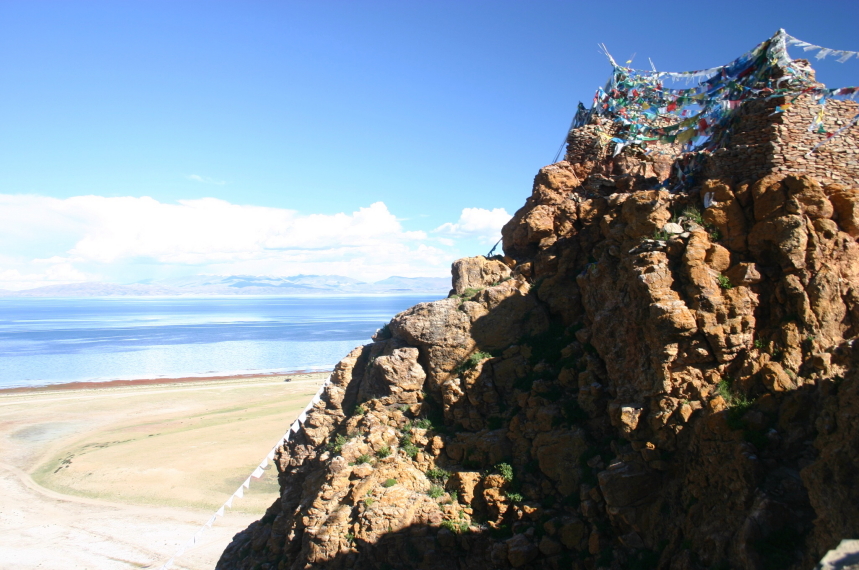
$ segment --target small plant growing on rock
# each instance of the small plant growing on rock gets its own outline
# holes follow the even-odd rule
[[[432,485],[427,492],[428,496],[434,499],[436,499],[444,495],[445,493],[444,489],[437,485]]]
[[[450,473],[444,469],[438,468],[432,468],[428,470],[427,469],[426,474],[427,478],[435,482],[439,482],[443,483],[450,477]]]
[[[377,450],[376,452],[376,456],[381,459],[385,458],[391,455],[391,450],[389,446],[385,445]]]
[[[371,507],[374,503],[375,501],[376,500],[371,497],[369,497],[363,500],[366,507]]]
[[[359,404],[354,407],[353,415],[362,416],[366,414],[367,410],[367,409],[363,404]]]
[[[717,277],[718,286],[723,289],[728,290],[733,288],[733,285],[728,277],[720,273]]]
[[[410,443],[402,447],[403,452],[412,459],[416,459],[415,458],[421,449]]]
[[[347,443],[349,439],[345,436],[339,433],[334,439],[328,442],[326,449],[334,453],[338,454],[342,452],[343,446]]]
[[[420,429],[432,429],[432,421],[426,418],[422,418],[414,422],[414,427]]]
[[[392,478],[388,478],[382,483],[382,487],[389,488],[397,484],[397,480]]]
[[[355,537],[354,533],[349,532],[345,537],[347,541],[350,546],[354,544]]]
[[[441,527],[458,534],[466,533],[469,529],[467,521],[463,520],[456,521],[450,520],[445,520],[441,522]]]
[[[683,211],[682,216],[700,226],[704,226],[704,222],[702,214],[698,208],[694,206],[689,206]]]
[[[486,352],[478,351],[471,355],[456,368],[455,372],[460,374],[469,370],[476,368],[478,364],[482,361],[492,357],[492,355]]]
[[[449,491],[449,494],[448,492],[450,498],[448,502],[450,504],[454,504],[458,502],[458,493],[455,491]]]
[[[506,498],[513,503],[521,503],[524,499],[524,497],[519,493],[512,492],[508,492],[507,494],[506,492]]]
[[[765,348],[765,344],[763,340],[757,338],[754,342],[754,348],[759,349],[757,350],[762,350]]]
[[[496,466],[496,468],[503,478],[508,482],[512,482],[514,477],[513,473],[513,469],[511,465],[507,463],[501,463]]]
[[[370,463],[372,459],[370,455],[366,454],[361,454],[363,455],[358,456],[352,464],[354,465],[358,465],[368,463]]]

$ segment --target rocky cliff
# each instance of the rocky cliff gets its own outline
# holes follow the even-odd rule
[[[811,568],[825,551],[859,532],[859,341],[859,190],[797,167],[746,177],[740,152],[732,152],[731,176],[712,178],[705,164],[695,182],[674,190],[652,189],[686,158],[676,150],[651,154],[630,146],[613,156],[604,149],[598,118],[570,132],[567,159],[539,170],[530,197],[503,230],[505,257],[460,259],[453,266],[453,291],[448,299],[416,306],[396,316],[369,344],[355,349],[338,364],[321,401],[309,414],[302,430],[276,456],[281,493],[262,519],[235,537],[219,562],[218,569],[584,568],[749,569]],[[768,118],[777,100],[756,112]]]

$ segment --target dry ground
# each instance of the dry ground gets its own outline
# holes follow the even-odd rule
[[[0,569],[101,569],[157,568],[197,531],[252,471],[306,405],[328,373],[290,376],[293,381],[285,383],[284,376],[58,391],[0,393]],[[176,561],[174,568],[211,569],[231,536],[258,518],[277,495],[276,475],[270,470],[259,480],[254,479],[244,498],[233,501],[234,509],[203,534],[202,542]]]

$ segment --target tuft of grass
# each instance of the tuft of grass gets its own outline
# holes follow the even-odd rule
[[[391,450],[389,446],[386,445],[382,447],[376,452],[376,456],[381,459],[385,458],[391,455]]]
[[[493,357],[489,352],[478,351],[469,356],[466,360],[459,364],[455,370],[455,372],[460,374],[467,371],[475,368],[482,361]]]
[[[720,288],[727,290],[732,289],[733,285],[728,277],[722,274],[717,276],[717,281]]]
[[[513,470],[512,466],[507,463],[499,463],[495,468],[502,476],[507,482],[512,482],[514,477]]]
[[[361,464],[370,463],[372,459],[370,455],[366,454],[361,454],[363,455],[358,456],[352,464],[353,465],[359,465]]]
[[[359,404],[357,405],[356,405],[353,411],[353,415],[362,416],[366,414],[367,410],[367,409],[363,404]]]
[[[414,427],[420,429],[430,429],[433,427],[431,419],[423,418],[414,422]]]
[[[444,489],[437,485],[432,485],[427,492],[428,496],[434,499],[436,499],[444,495],[445,493]]]
[[[406,412],[410,411],[410,406],[407,404],[401,404],[403,405],[399,406],[399,411],[403,413],[408,413]]]
[[[507,494],[506,492],[506,497],[513,503],[521,503],[524,499],[524,497],[519,493],[512,492],[508,492]]]
[[[754,342],[754,348],[759,349],[757,350],[762,350],[765,348],[765,344],[763,340],[757,338]]]
[[[657,229],[654,233],[649,239],[660,241],[666,241],[671,238],[672,233],[671,235],[665,231],[661,229]],[[647,237],[643,239],[648,239]]]
[[[443,469],[439,468],[431,468],[425,472],[428,479],[435,482],[440,483],[446,482],[450,476],[449,472]]]
[[[450,503],[454,504],[458,502],[458,493],[455,491],[449,491]]]
[[[693,206],[689,206],[683,211],[682,216],[690,220],[703,227],[704,225],[703,215],[697,207]]]
[[[382,487],[389,488],[397,484],[397,480],[392,478],[388,478],[382,483]]]
[[[330,440],[326,446],[326,449],[332,452],[337,454],[341,453],[344,445],[351,439],[341,434],[339,434],[332,440]]]
[[[354,533],[349,532],[345,537],[347,541],[350,546],[354,544],[355,538],[355,537]]]
[[[411,443],[405,445],[401,448],[406,455],[412,459],[415,459],[420,450],[420,448]]]
[[[464,520],[457,521],[449,520],[445,520],[441,522],[441,526],[446,529],[458,534],[462,534],[467,532],[469,528],[468,523]]]
[[[369,507],[373,505],[375,501],[376,500],[371,497],[367,497],[369,498],[364,499],[364,503],[366,507]]]

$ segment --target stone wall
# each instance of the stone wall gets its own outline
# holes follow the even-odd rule
[[[840,183],[855,187],[859,185],[859,126],[854,126],[818,149],[808,157],[805,156],[814,145],[825,139],[826,135],[809,132],[808,128],[819,110],[819,105],[815,104],[810,96],[804,96],[795,101],[787,112],[779,115],[780,121],[776,126],[777,136],[777,145],[773,153],[774,171],[783,173],[802,172],[813,176],[825,184],[830,183]],[[826,104],[824,127],[827,132],[834,132],[847,124],[859,111],[859,104],[853,101],[829,100]]]

